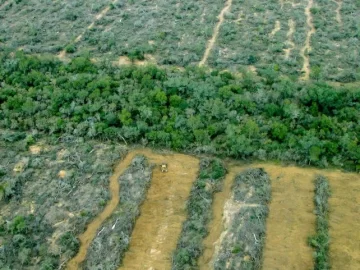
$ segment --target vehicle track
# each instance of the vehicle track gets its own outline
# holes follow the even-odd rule
[[[336,13],[336,19],[339,24],[342,25],[341,8],[342,10],[342,0],[332,0],[337,4]]]
[[[202,59],[199,64],[199,66],[203,66],[205,65],[210,54],[215,44],[218,37],[220,28],[224,20],[224,16],[226,12],[230,10],[232,4],[232,0],[227,0],[224,7],[221,11],[218,17],[220,19],[219,20],[214,29],[213,35],[210,40],[209,40],[204,54]]]
[[[307,18],[307,24],[309,29],[307,33],[307,37],[306,38],[305,43],[300,53],[304,61],[302,70],[303,76],[299,79],[304,80],[309,80],[310,76],[310,59],[309,54],[311,51],[311,36],[316,32],[315,28],[313,24],[313,20],[311,12],[311,10],[313,6],[313,0],[308,0],[308,4],[305,8],[305,14]]]
[[[271,33],[270,32],[270,37],[273,37],[277,32],[281,30],[281,25],[279,20],[277,20],[275,24],[275,26]]]
[[[295,21],[292,19],[291,18],[288,22],[289,30],[287,34],[287,39],[286,44],[287,42],[290,46],[289,48],[285,49],[284,50],[285,54],[285,58],[288,59],[290,57],[292,50],[296,49],[295,48],[295,44],[293,40],[293,36],[295,32]]]

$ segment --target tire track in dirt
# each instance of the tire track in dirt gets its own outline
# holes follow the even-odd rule
[[[329,232],[331,241],[330,246],[330,260],[332,269],[337,269],[356,270],[360,269],[360,235],[359,231],[360,225],[360,174],[350,173],[331,172],[324,174],[329,180],[331,192],[332,194],[329,200],[330,211],[329,218]]]
[[[101,19],[107,14],[110,9],[110,5],[109,5],[105,8],[99,13],[95,16],[95,20],[87,27],[85,31],[76,37],[74,41],[75,44],[79,42],[82,38],[86,31],[91,29],[95,26],[95,22]],[[66,50],[64,49],[59,53],[58,57],[61,59],[63,59],[66,55]],[[111,2],[111,4],[115,4],[117,1],[115,0]]]
[[[293,50],[295,49],[295,44],[293,40],[293,36],[295,32],[295,26],[296,28],[295,21],[292,19],[291,18],[288,22],[289,30],[287,34],[287,39],[286,44],[287,42],[290,46],[290,48],[284,49],[285,55],[285,59],[287,59],[289,58],[292,51]]]
[[[299,79],[304,80],[309,80],[310,76],[310,61],[309,54],[311,51],[311,37],[316,31],[312,21],[313,21],[312,17],[311,10],[313,6],[313,0],[308,0],[308,4],[305,8],[305,14],[307,18],[307,24],[309,29],[307,33],[307,37],[306,38],[305,43],[300,53],[302,57],[304,62],[302,70],[303,76]]]
[[[336,13],[336,19],[340,26],[341,24],[342,26],[341,8],[342,10],[342,0],[332,0],[337,4]]]
[[[218,37],[220,28],[224,20],[224,16],[226,12],[230,9],[232,4],[232,0],[227,0],[224,7],[221,11],[218,17],[220,19],[219,20],[214,29],[213,35],[211,39],[209,40],[204,54],[202,59],[199,64],[199,66],[203,66],[205,65],[210,54],[213,48]]]
[[[270,32],[270,37],[273,37],[277,32],[281,30],[281,25],[279,20],[277,20],[275,24],[275,26],[271,33]]]
[[[162,173],[159,167],[154,169],[151,185],[148,191],[146,200],[141,208],[141,214],[137,221],[132,234],[129,249],[125,254],[122,266],[118,269],[170,269],[172,252],[175,250],[178,238],[182,229],[182,225],[186,218],[186,201],[190,193],[191,188],[198,175],[199,165],[199,160],[191,156],[179,154],[156,154],[149,150],[143,150],[139,153],[143,154],[148,158],[150,163],[159,164],[163,162],[168,162],[168,173]]]

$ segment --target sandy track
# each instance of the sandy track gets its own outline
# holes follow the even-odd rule
[[[285,58],[288,59],[290,56],[293,49],[295,49],[295,43],[293,41],[293,36],[295,32],[295,21],[291,19],[288,21],[289,31],[287,33],[287,39],[286,44],[287,42],[290,46],[289,48],[285,49],[284,50],[285,54]]]
[[[336,172],[331,173],[325,174],[328,177],[332,194],[329,200],[330,208],[330,236],[331,240],[330,249],[330,257],[332,269],[337,269],[356,270],[360,269],[360,235],[359,231],[360,225],[360,174],[344,174]]]
[[[337,4],[336,13],[336,19],[339,24],[342,25],[341,8],[342,10],[342,0],[335,0],[333,1]]]
[[[281,25],[279,20],[277,20],[275,24],[275,26],[271,33],[270,32],[270,37],[273,37],[277,32],[281,30]]]
[[[220,28],[224,20],[224,16],[226,12],[230,9],[232,4],[232,0],[227,0],[224,7],[221,11],[218,17],[220,19],[219,20],[214,29],[213,35],[211,39],[209,40],[204,54],[202,59],[199,64],[199,66],[201,66],[205,65],[210,54],[215,44],[218,37]]]
[[[311,37],[315,32],[316,31],[314,26],[312,20],[311,8],[313,7],[313,0],[308,0],[308,4],[305,8],[305,14],[307,18],[307,24],[309,29],[307,33],[307,37],[306,38],[305,43],[300,53],[304,61],[302,70],[303,74],[303,76],[299,79],[304,80],[309,80],[310,76],[310,61],[309,54],[311,51]]]
[[[146,200],[141,208],[141,214],[136,223],[132,236],[128,252],[125,255],[121,269],[127,270],[134,269],[171,269],[171,256],[176,247],[177,241],[181,231],[182,225],[186,218],[186,201],[189,195],[194,181],[198,177],[199,164],[199,160],[191,156],[179,154],[174,154],[160,155],[147,150],[141,152],[148,158],[150,162],[158,164],[165,161],[168,162],[168,173],[162,173],[158,167],[153,170],[152,183],[148,191]]]

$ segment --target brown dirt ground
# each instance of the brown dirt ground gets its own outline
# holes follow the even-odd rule
[[[302,67],[303,76],[300,78],[303,80],[309,80],[310,76],[310,62],[309,55],[308,55],[311,50],[311,36],[316,32],[315,28],[313,24],[313,20],[311,12],[311,8],[313,7],[313,0],[308,0],[308,4],[305,9],[305,14],[307,18],[307,24],[309,28],[305,42],[305,44],[301,50],[301,55],[304,61],[303,68]]]
[[[315,220],[313,199],[314,197],[314,186],[313,182],[315,175],[315,170],[309,169],[303,169],[295,167],[282,167],[274,165],[263,165],[262,167],[269,173],[272,181],[272,199],[269,208],[269,214],[266,225],[267,229],[264,253],[263,269],[313,269],[313,263],[312,250],[307,243],[307,238],[315,233]]]
[[[141,209],[141,214],[136,223],[132,236],[128,252],[125,255],[121,269],[171,269],[171,256],[173,251],[176,247],[177,241],[181,231],[182,225],[186,218],[186,201],[190,193],[192,185],[198,174],[199,162],[195,157],[179,154],[156,154],[151,151],[147,150],[141,152],[149,159],[151,163],[160,164],[163,162],[168,162],[168,172],[163,174],[158,166],[154,169],[151,186],[148,191],[147,197]]]
[[[345,174],[337,172],[332,172],[325,175],[329,178],[329,180],[332,192],[329,202],[330,206],[330,235],[331,239],[330,250],[330,257],[332,268],[337,269],[356,270],[360,269],[360,196],[360,174]]]

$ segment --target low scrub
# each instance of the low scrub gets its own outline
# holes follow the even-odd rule
[[[0,135],[0,269],[58,269],[60,265],[76,254],[79,247],[79,242],[76,236],[84,231],[88,223],[101,212],[109,197],[108,185],[114,161],[119,159],[126,154],[126,148],[96,141],[85,141],[69,136],[64,136],[60,138],[40,138],[38,134],[28,134],[1,130]]]
[[[237,176],[234,183],[232,196],[225,205],[224,210],[225,231],[222,233],[220,246],[218,252],[216,252],[214,262],[214,269],[218,270],[233,269],[261,269],[262,261],[263,248],[265,240],[266,228],[266,220],[269,210],[267,205],[271,197],[271,186],[268,174],[262,169],[249,169]]]
[[[135,225],[136,218],[140,215],[140,207],[146,196],[147,190],[150,185],[152,170],[144,156],[136,156],[133,160],[130,166],[119,179],[120,189],[119,197],[120,201],[118,207],[112,215],[100,228],[88,251],[86,260],[84,263],[86,269],[117,269],[121,262],[130,242],[132,232]]]
[[[172,270],[183,269],[192,269],[197,266],[197,261],[202,252],[203,248],[202,243],[209,230],[208,225],[212,217],[212,204],[215,193],[220,191],[225,173],[226,173],[224,166],[220,160],[206,158],[201,160],[199,175],[192,188],[190,196],[187,205],[187,219],[184,223],[180,237],[178,241],[177,247],[173,255],[172,266]]]
[[[315,182],[315,197],[314,199],[316,215],[316,235],[309,237],[309,242],[310,246],[314,248],[314,253],[315,265],[314,269],[319,270],[327,270],[331,268],[329,256],[329,247],[330,243],[329,228],[329,209],[328,200],[331,195],[330,187],[328,181],[325,177],[320,175],[316,177]]]

